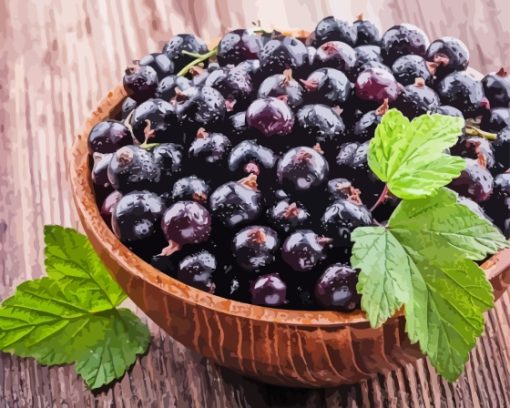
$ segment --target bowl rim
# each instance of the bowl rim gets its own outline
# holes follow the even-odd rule
[[[70,172],[73,198],[83,226],[88,236],[92,236],[103,251],[107,251],[113,261],[129,274],[140,279],[191,306],[204,308],[219,313],[233,317],[287,325],[313,327],[370,326],[365,313],[360,309],[352,312],[280,309],[250,304],[224,298],[195,288],[165,274],[137,256],[121,243],[103,220],[95,200],[95,196],[90,174],[87,140],[89,132],[95,124],[110,117],[112,113],[116,112],[127,95],[122,85],[118,85],[107,94],[85,121],[71,148]],[[481,265],[488,279],[492,281],[510,267],[510,247],[495,254]],[[391,319],[404,318],[403,309],[400,309]],[[480,72],[470,69],[472,74],[481,77]]]

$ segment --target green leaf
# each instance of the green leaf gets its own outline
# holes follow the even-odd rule
[[[427,196],[457,177],[465,166],[465,161],[461,158],[448,155],[444,153],[445,149],[455,144],[461,132],[465,122],[460,118],[436,114],[421,115],[410,122],[402,113],[395,109],[390,109],[383,117],[381,123],[376,129],[374,138],[370,141],[368,156],[368,164],[377,177],[386,183],[391,193],[402,199],[415,199]]]
[[[456,379],[461,372],[477,337],[481,335],[484,325],[483,313],[493,305],[492,288],[483,271],[473,260],[483,259],[486,255],[508,246],[508,244],[494,226],[479,217],[457,201],[456,194],[443,188],[436,194],[425,199],[401,202],[390,219],[387,227],[363,227],[355,229],[351,237],[354,242],[351,264],[360,270],[358,289],[362,295],[362,305],[373,328],[379,326],[401,306],[405,307],[406,329],[412,342],[417,342],[441,375],[450,380]]]
[[[46,265],[49,277],[25,282],[18,286],[14,295],[4,300],[0,307],[0,349],[24,357],[32,357],[42,364],[55,365],[75,362],[77,371],[91,388],[100,387],[120,377],[133,363],[137,355],[145,352],[151,339],[148,329],[136,316],[126,309],[114,309],[126,296],[112,278],[93,250],[86,237],[72,230],[54,226],[45,227],[46,255]]]
[[[475,260],[482,260],[488,255],[507,247],[508,243],[503,235],[487,220],[480,217],[464,205],[458,202],[458,195],[449,189],[441,188],[433,198],[408,201],[402,202],[393,213],[390,220],[391,230],[402,235],[407,233],[406,239],[410,239],[417,234],[426,235],[430,239],[437,239],[439,245],[443,244],[461,251],[465,257]]]
[[[148,328],[130,311],[126,309],[113,310],[108,319],[99,321],[97,327],[89,327],[90,330],[98,330],[104,333],[101,338],[90,351],[76,362],[75,367],[77,372],[83,377],[89,388],[96,389],[122,377],[127,369],[135,362],[137,355],[146,353],[150,340],[150,334]]]
[[[57,280],[63,291],[73,298],[73,302],[91,311],[97,312],[110,309],[119,305],[126,299],[126,295],[118,285],[111,277],[108,271],[86,237],[74,230],[55,225],[48,225],[44,227],[45,249],[45,261],[46,271],[49,277]]]

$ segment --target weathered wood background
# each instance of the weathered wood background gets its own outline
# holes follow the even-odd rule
[[[214,1],[156,0],[131,1],[123,0],[31,0],[0,0],[0,299],[9,295],[20,282],[43,274],[43,225],[52,223],[80,228],[71,198],[67,166],[69,148],[81,123],[102,96],[120,80],[126,64],[150,51],[157,51],[174,33],[193,32],[206,39],[216,37],[230,28],[250,25],[251,21],[261,20],[264,26],[312,29],[320,18],[333,14],[348,21],[361,12],[384,29],[399,21],[420,25],[432,38],[443,35],[454,35],[464,40],[472,52],[472,66],[485,73],[510,64],[510,2],[506,0],[430,0],[418,2],[402,0],[301,1],[291,0],[218,0]],[[0,407],[48,407],[71,406],[159,407],[304,406],[427,406],[510,407],[510,299],[507,293],[487,317],[487,330],[472,354],[464,375],[453,385],[441,380],[427,362],[423,361],[360,384],[325,390],[290,390],[260,384],[220,369],[191,352],[151,325],[154,337],[150,350],[118,384],[94,396],[69,367],[45,368],[30,360],[0,354]]]

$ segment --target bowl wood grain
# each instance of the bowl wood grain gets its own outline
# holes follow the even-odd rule
[[[251,305],[225,299],[188,286],[160,272],[123,246],[104,222],[97,207],[90,175],[87,145],[87,136],[95,124],[116,114],[126,94],[121,85],[108,93],[86,121],[73,146],[70,167],[73,195],[82,224],[92,244],[115,278],[131,299],[153,320],[179,342],[221,365],[265,382],[288,386],[311,387],[328,387],[357,382],[421,357],[418,347],[411,344],[404,330],[405,321],[401,311],[379,328],[371,328],[362,311],[347,313],[327,311],[304,311],[282,310]],[[510,284],[510,249],[492,256],[483,266],[498,298]]]

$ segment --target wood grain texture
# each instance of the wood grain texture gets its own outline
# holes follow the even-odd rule
[[[404,21],[419,24],[430,36],[453,35],[464,39],[472,53],[472,66],[483,72],[494,70],[510,62],[510,3],[504,0],[459,1],[454,4],[445,1],[409,2],[404,0],[300,1],[261,0],[257,1],[99,0],[95,2],[61,0],[29,2],[2,0],[0,4],[1,65],[0,100],[0,296],[4,299],[22,280],[42,275],[42,225],[51,223],[80,228],[72,205],[67,164],[73,138],[86,115],[106,91],[117,84],[125,64],[149,51],[156,50],[174,33],[191,31],[205,38],[215,37],[231,27],[247,25],[259,18],[265,26],[313,28],[314,22],[329,13],[348,20],[361,11],[383,28]],[[186,349],[151,325],[154,337],[150,352],[135,365],[129,375],[107,391],[94,395],[86,391],[82,382],[69,367],[51,368],[40,367],[33,360],[15,358],[4,354],[0,355],[0,406],[12,407],[41,406],[148,406],[254,406],[453,406],[510,406],[510,299],[507,292],[488,315],[486,331],[473,354],[464,375],[453,385],[441,380],[425,360],[357,385],[325,390],[291,390],[259,384],[217,367]]]

